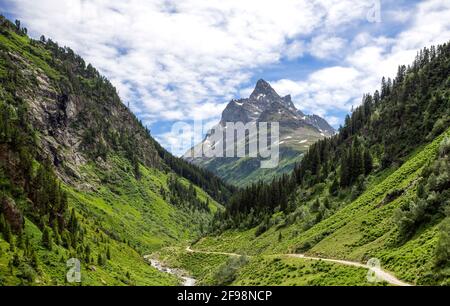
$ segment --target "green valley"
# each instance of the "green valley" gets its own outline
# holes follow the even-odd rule
[[[118,91],[108,79],[71,49],[43,36],[38,40],[28,37],[27,29],[0,15],[0,286],[172,286],[193,284],[203,286],[449,286],[450,277],[450,43],[421,49],[410,66],[401,65],[395,78],[382,78],[380,90],[364,95],[361,104],[350,112],[337,132],[318,115],[306,115],[295,107],[290,95],[282,97],[262,78],[248,99],[231,100],[223,112],[219,127],[226,129],[226,122],[281,122],[280,161],[277,169],[260,169],[258,158],[190,158],[189,153],[204,146],[215,147],[209,133],[182,158],[176,157],[157,142],[146,125],[119,96]]]
[[[179,285],[179,279],[156,270],[143,259],[144,255],[162,247],[190,240],[205,231],[214,213],[224,207],[216,201],[224,201],[232,190],[207,173],[174,157],[158,145],[143,126],[120,101],[112,85],[72,51],[44,38],[39,41],[29,39],[22,30],[1,16],[0,51],[1,78],[0,82],[1,136],[0,152],[1,156],[0,234],[0,285],[78,285],[67,281],[66,275],[70,270],[69,259],[74,258],[81,263],[81,285]]]
[[[399,242],[399,230],[396,226],[394,217],[400,208],[406,206],[413,200],[418,188],[417,183],[421,178],[427,165],[435,160],[439,150],[447,150],[450,130],[414,155],[402,167],[390,174],[382,173],[380,178],[373,178],[366,191],[357,199],[321,222],[309,228],[300,217],[291,225],[284,224],[285,220],[294,216],[274,215],[270,221],[270,229],[259,236],[256,235],[257,227],[246,231],[236,230],[227,231],[217,237],[205,237],[192,247],[209,251],[225,251],[248,255],[288,253],[305,253],[312,256],[367,262],[370,258],[378,258],[383,268],[393,272],[402,279],[410,283],[425,284],[448,281],[448,269],[437,266],[437,246],[448,220],[442,217],[422,228],[407,242]],[[394,199],[390,200],[392,194],[400,194]]]

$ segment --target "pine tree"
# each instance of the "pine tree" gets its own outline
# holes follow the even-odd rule
[[[436,266],[439,266],[444,267],[449,265],[450,261],[450,219],[447,218],[442,224],[441,226],[439,238],[437,244],[435,251],[434,258]]]
[[[78,227],[78,221],[76,216],[75,211],[76,210],[72,209],[69,221],[68,227],[69,231],[73,234],[77,231]]]
[[[339,183],[336,177],[335,177],[332,183],[329,188],[329,193],[333,196],[337,196],[339,192]]]
[[[18,253],[14,253],[12,261],[12,264],[14,267],[18,267],[20,265],[21,261],[21,260]]]
[[[0,217],[0,225],[1,223],[3,237],[5,241],[11,244],[13,242],[12,237],[11,227],[4,217],[3,213]]]
[[[0,211],[0,231],[3,235],[6,224],[6,221],[3,214]]]
[[[97,263],[99,266],[103,266],[105,264],[105,260],[102,254],[99,253],[97,257]]]
[[[8,268],[11,275],[13,273],[14,267],[13,260],[11,260],[13,259],[9,260],[8,264]]]
[[[323,205],[326,209],[330,209],[331,207],[331,206],[330,202],[328,198],[329,197],[325,198]]]
[[[85,260],[88,264],[90,262],[91,256],[91,249],[89,244],[87,244],[84,251],[85,255]]]
[[[31,242],[28,236],[27,234],[25,237],[25,247],[27,256],[29,253],[30,255],[32,250],[33,251],[32,249]]]
[[[369,150],[367,149],[365,150],[364,151],[364,174],[367,175],[371,173],[373,169],[373,160]]]
[[[111,260],[111,254],[109,246],[108,247],[106,253],[106,258],[109,260]]]
[[[33,268],[38,269],[39,267],[39,261],[36,253],[33,248],[32,250],[31,248],[30,253],[30,261]]]
[[[340,184],[342,187],[346,187],[350,185],[350,168],[351,166],[349,158],[350,156],[349,152],[344,152],[342,158],[341,157],[340,176]]]
[[[139,162],[136,158],[133,162],[135,178],[138,180],[141,178],[141,174],[140,169]]]
[[[63,246],[67,248],[68,248],[73,245],[72,240],[70,233],[66,230],[64,230],[62,234],[62,238]]]
[[[25,250],[25,248],[26,248],[24,239],[22,230],[21,229],[17,235],[16,243],[18,247],[19,248],[23,250]]]
[[[355,182],[360,175],[364,173],[364,166],[363,155],[361,151],[361,146],[359,142],[358,138],[355,138],[352,148],[352,155],[351,160],[352,158],[351,176],[350,183],[351,183]]]
[[[311,207],[311,212],[315,213],[319,211],[321,204],[319,199],[316,199],[313,203]]]
[[[12,235],[9,242],[10,248],[10,252],[15,252],[16,249],[15,246],[14,240],[12,239]]]
[[[166,192],[163,186],[161,186],[160,189],[160,194],[165,201],[166,199]]]
[[[51,234],[51,229],[47,226],[45,226],[42,234],[42,238],[41,242],[43,246],[47,248],[48,250],[52,250],[52,243],[53,245]]]
[[[384,77],[383,76],[381,83],[381,99],[383,99],[387,96],[388,92],[388,88],[386,87],[388,87],[386,82],[386,78]]]

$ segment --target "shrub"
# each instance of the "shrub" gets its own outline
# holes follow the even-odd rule
[[[444,267],[450,264],[450,218],[446,218],[443,222],[440,229],[440,234],[438,242],[435,251],[435,262],[436,266],[440,267]]]
[[[18,275],[20,278],[28,282],[28,283],[32,283],[36,277],[36,273],[34,269],[30,266],[28,264],[24,264],[20,266],[20,271]]]
[[[237,271],[241,268],[248,263],[248,258],[245,256],[240,256],[238,257],[234,256],[229,259],[225,264],[221,266],[218,272],[213,277],[214,281],[214,285],[220,285],[218,286],[228,285],[232,283],[236,279]]]
[[[432,138],[435,137],[436,137],[443,133],[448,127],[448,123],[442,118],[441,118],[436,121],[430,134],[431,134]]]
[[[441,142],[439,150],[439,154],[442,158],[443,157],[450,154],[450,138],[448,137],[447,137]]]
[[[399,232],[400,236],[400,240],[406,240],[413,236],[416,230],[422,222],[424,222],[426,218],[426,212],[428,205],[427,201],[423,199],[417,199],[419,200],[410,202],[409,206],[407,210],[402,210],[400,209],[395,212],[394,216]]]

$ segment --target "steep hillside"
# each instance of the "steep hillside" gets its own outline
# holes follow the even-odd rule
[[[253,122],[278,122],[280,131],[279,139],[280,153],[280,162],[276,168],[265,169],[260,167],[261,157],[255,158],[246,153],[246,157],[224,158],[218,157],[210,158],[204,153],[214,147],[215,142],[211,136],[211,131],[202,142],[184,154],[184,158],[194,164],[207,169],[221,177],[227,182],[239,186],[243,186],[260,181],[269,181],[293,170],[296,163],[300,161],[303,155],[313,143],[327,136],[335,135],[335,131],[324,119],[316,115],[306,115],[295,107],[290,96],[282,97],[264,80],[259,80],[249,98],[236,100],[232,100],[223,111],[220,123],[215,128],[216,132],[225,131],[227,123],[241,123],[245,124]],[[235,138],[235,144],[244,143],[248,145],[249,141],[243,134],[242,139]]]
[[[316,224],[317,216],[311,215],[312,210],[303,205],[290,215],[276,214],[270,218],[268,230],[259,234],[259,228],[227,231],[217,237],[205,238],[192,247],[200,250],[233,252],[252,255],[259,254],[273,254],[304,253],[317,257],[344,259],[365,262],[372,257],[380,259],[382,268],[393,272],[402,279],[408,282],[422,285],[427,284],[448,284],[450,277],[448,251],[450,247],[448,236],[448,227],[449,215],[445,216],[445,205],[448,211],[448,180],[443,185],[447,184],[446,191],[434,195],[438,202],[438,211],[432,212],[431,216],[426,217],[418,224],[418,228],[405,237],[402,226],[403,218],[398,215],[404,210],[412,209],[417,201],[417,197],[420,181],[427,180],[430,164],[441,180],[448,175],[449,165],[448,153],[444,154],[438,152],[448,152],[449,148],[450,130],[429,145],[415,153],[397,171],[387,171],[371,178],[367,184],[367,190],[358,199],[348,204],[340,203],[338,198],[329,205],[342,205],[343,207]],[[319,188],[311,198],[316,198],[327,193]],[[446,170],[435,168],[438,164],[445,163]],[[409,222],[413,223],[414,218],[408,217]],[[413,213],[419,214],[423,207]]]
[[[81,263],[83,285],[176,284],[178,279],[159,272],[144,261],[142,255],[166,245],[195,238],[211,220],[213,213],[222,208],[218,202],[225,202],[233,190],[211,174],[174,157],[153,140],[149,132],[120,100],[114,87],[90,65],[68,48],[61,48],[54,42],[43,37],[38,41],[28,38],[24,29],[0,16],[0,180],[1,184],[0,205],[0,284],[64,284],[67,270],[66,261],[70,258],[78,258]]]
[[[206,237],[193,247],[201,250],[234,252],[245,254],[270,254],[303,253],[326,258],[336,258],[364,262],[373,257],[379,259],[383,268],[395,273],[396,276],[412,284],[435,284],[448,285],[450,278],[449,200],[450,184],[450,162],[449,158],[450,120],[450,43],[421,50],[411,67],[401,66],[395,80],[383,79],[381,91],[364,97],[363,104],[347,117],[345,125],[336,136],[319,141],[311,147],[293,173],[269,184],[255,184],[236,194],[225,212],[216,215],[212,232],[219,236]]]

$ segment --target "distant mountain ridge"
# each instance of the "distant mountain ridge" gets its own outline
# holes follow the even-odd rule
[[[304,125],[309,125],[324,133],[327,137],[337,133],[332,126],[324,119],[317,115],[306,115],[301,111],[297,109],[292,101],[291,95],[282,97],[271,87],[269,83],[261,78],[257,83],[255,88],[249,98],[233,100],[229,103],[223,112],[220,123],[223,127],[226,122],[239,122],[247,123],[253,121],[260,122],[270,118],[277,112],[282,115],[282,123],[290,124],[294,127]]]
[[[184,158],[194,164],[205,168],[221,177],[231,184],[245,184],[260,180],[269,180],[275,176],[288,172],[293,169],[295,163],[300,160],[303,153],[317,140],[334,135],[336,131],[326,120],[317,115],[306,115],[294,105],[291,95],[281,96],[264,80],[260,78],[249,98],[231,100],[224,110],[220,121],[213,129],[224,128],[227,122],[233,123],[240,122],[246,124],[250,122],[278,122],[280,129],[280,166],[272,170],[260,169],[254,158],[214,158],[198,157],[198,153],[204,152],[210,149],[214,142],[210,139],[211,133],[207,134],[203,142],[186,152]]]

